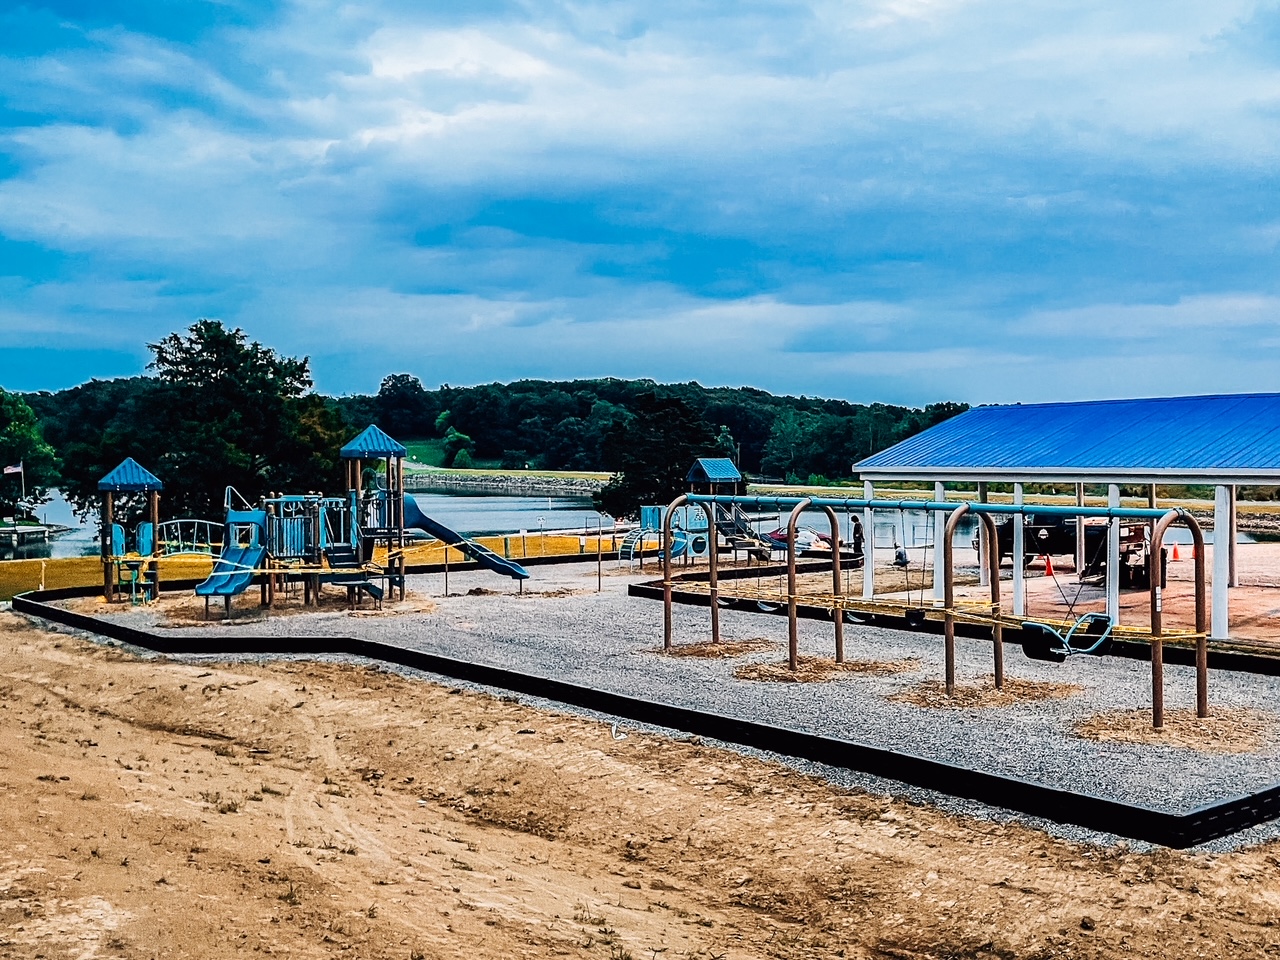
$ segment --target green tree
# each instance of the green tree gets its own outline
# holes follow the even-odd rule
[[[637,398],[632,409],[634,416],[616,423],[606,440],[603,453],[615,475],[594,498],[596,507],[619,519],[637,517],[641,506],[668,503],[687,489],[686,478],[694,459],[715,453],[715,440],[709,425],[682,400],[649,393]]]
[[[458,462],[458,458],[465,453],[466,457],[465,465],[470,467],[474,442],[471,437],[450,426],[447,430],[444,439],[444,466],[465,466]]]
[[[418,378],[408,374],[395,374],[384,377],[375,400],[376,420],[381,427],[394,436],[402,438],[416,438],[431,435],[439,411],[433,401],[433,395],[426,391]]]
[[[737,445],[731,432],[727,425],[721,425],[719,434],[715,437],[715,446],[720,456],[727,458],[737,463],[739,457]]]
[[[55,441],[64,458],[64,492],[83,515],[94,510],[98,501],[97,480],[128,455],[136,459],[166,483],[161,507],[168,516],[220,517],[224,488],[230,484],[251,501],[268,492],[320,490],[339,480],[338,450],[348,431],[337,406],[312,393],[308,360],[284,357],[215,320],[199,320],[183,334],[175,333],[149,346],[155,356],[150,367],[156,376],[117,381],[94,381],[69,392],[60,402]]]
[[[52,447],[44,440],[37,416],[28,403],[18,394],[8,392],[0,388],[0,467],[22,465],[22,474],[0,475],[4,482],[0,494],[4,502],[16,506],[23,493],[25,483],[26,504],[43,502],[48,487],[57,482],[59,463]]]

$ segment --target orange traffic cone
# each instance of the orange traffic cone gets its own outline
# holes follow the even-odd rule
[[[1182,558],[1180,554],[1179,545],[1175,542],[1172,547],[1172,552],[1170,558],[1171,561],[1180,561]]]
[[[1045,577],[1053,577],[1054,573],[1049,555],[1044,555],[1045,567]]]

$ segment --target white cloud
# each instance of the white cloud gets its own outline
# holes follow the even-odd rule
[[[189,46],[117,29],[87,32],[88,46],[0,63],[0,97],[51,119],[15,122],[0,138],[15,170],[0,182],[0,234],[74,256],[74,274],[32,280],[8,294],[0,339],[40,328],[107,345],[160,335],[201,315],[223,316],[287,350],[440,366],[439,378],[605,373],[748,382],[794,390],[985,400],[1015,387],[1031,395],[1092,389],[1084,360],[1058,358],[1065,342],[1108,351],[1103,368],[1121,370],[1160,356],[1184,378],[1195,371],[1168,358],[1185,349],[1225,386],[1272,360],[1278,296],[1274,265],[1280,72],[1274,61],[1239,49],[1238,32],[1258,8],[1252,2],[1017,3],[988,0],[872,0],[747,6],[578,5],[436,20],[431,9],[301,3],[264,28],[212,34]],[[1053,381],[1020,371],[1059,361],[1073,374]],[[355,388],[338,360],[324,360],[335,389]],[[87,317],[135,317],[102,333]]]

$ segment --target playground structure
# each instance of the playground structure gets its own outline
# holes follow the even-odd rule
[[[144,599],[154,599],[159,593],[159,548],[157,537],[159,526],[159,496],[164,483],[131,458],[127,458],[99,481],[98,488],[103,495],[101,505],[100,539],[103,570],[103,595],[106,602],[119,602],[123,597],[123,588],[127,581],[131,602],[138,602],[140,595]],[[149,518],[137,524],[134,533],[134,550],[128,551],[124,527],[116,521],[117,497],[121,494],[143,494],[146,500],[145,514]],[[127,570],[129,578],[126,582],[122,577]]]
[[[641,506],[640,521],[636,528],[627,533],[618,548],[618,560],[630,564],[639,563],[642,569],[645,557],[652,557],[661,561],[665,551],[665,543],[670,542],[673,559],[705,556],[708,546],[708,525],[704,514],[698,509],[681,508],[671,517],[669,541],[664,539],[664,519],[666,508],[662,506]]]
[[[159,594],[159,558],[183,554],[210,555],[214,560],[212,573],[194,588],[196,595],[204,598],[207,617],[210,599],[222,598],[227,615],[233,599],[255,582],[261,587],[261,606],[271,608],[277,596],[300,586],[304,606],[317,606],[323,584],[345,588],[350,607],[366,595],[379,605],[385,596],[405,598],[406,532],[416,529],[464,553],[485,568],[522,581],[530,576],[524,568],[428,517],[405,491],[403,465],[406,448],[372,425],[342,448],[348,491],[341,497],[316,493],[268,495],[251,505],[231,486],[225,492],[223,522],[186,519],[158,522],[161,481],[130,458],[102,479],[102,550],[104,597],[109,603],[121,600],[126,585],[133,602],[154,600]],[[121,493],[145,493],[149,519],[136,526],[133,551],[127,552],[124,526],[115,522],[116,498]],[[382,483],[372,462],[382,466]]]
[[[843,622],[859,614],[889,613],[908,621],[943,620],[947,695],[955,693],[955,624],[959,622],[983,626],[992,632],[994,682],[998,688],[1004,686],[1003,635],[1006,627],[1022,631],[1027,656],[1057,662],[1079,653],[1103,653],[1106,641],[1116,635],[1147,642],[1151,647],[1153,727],[1161,729],[1164,718],[1163,643],[1172,639],[1195,643],[1197,716],[1208,717],[1207,615],[1204,537],[1195,518],[1183,510],[1083,506],[1030,507],[1019,504],[800,497],[717,496],[693,493],[676,498],[667,510],[667,518],[686,505],[698,505],[710,515],[716,506],[791,508],[787,526],[787,579],[785,599],[788,619],[789,664],[794,671],[798,665],[798,602],[828,610],[834,622],[836,660],[844,661]],[[1075,621],[1030,619],[1005,613],[1002,608],[995,515],[1019,516],[1033,510],[1038,514],[1108,519],[1111,538],[1118,537],[1121,520],[1143,521],[1151,525],[1150,556],[1161,557],[1165,532],[1173,523],[1182,523],[1191,531],[1195,561],[1195,629],[1170,635],[1163,630],[1161,577],[1148,577],[1150,627],[1119,626],[1108,614],[1087,614]],[[921,510],[944,518],[942,536],[941,597],[931,605],[912,606],[901,599],[875,597],[873,571],[867,566],[862,597],[849,596],[842,588],[839,550],[832,550],[832,591],[823,595],[798,596],[796,534],[799,517],[810,508],[822,511],[829,521],[833,543],[839,544],[838,511],[870,528],[876,511]],[[954,539],[958,523],[968,514],[977,515],[991,600],[958,604],[955,597]],[[717,553],[714,542],[708,554],[707,590],[713,643],[720,641],[719,606],[738,597],[722,597],[718,576]],[[663,558],[664,649],[672,647],[672,609],[675,580],[669,558]],[[704,586],[696,580],[681,580],[681,590],[700,592]]]

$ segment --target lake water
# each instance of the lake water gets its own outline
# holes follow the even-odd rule
[[[600,518],[588,496],[540,496],[454,492],[413,494],[423,512],[461,534],[470,535],[567,530],[577,532],[594,531]],[[36,512],[43,521],[72,528],[48,543],[30,544],[16,550],[0,546],[0,559],[92,556],[98,553],[96,516],[85,525],[76,517],[69,503],[55,490],[52,500]],[[932,542],[932,519],[925,511],[878,511],[874,526],[874,542],[877,549],[887,549],[897,542],[910,547],[921,547]],[[976,534],[976,518],[964,517],[956,532],[955,543],[958,548],[967,546]],[[761,515],[755,527],[763,533],[785,525],[787,516],[785,511],[776,517]],[[809,512],[802,517],[802,525],[827,533],[827,520],[818,512]],[[1176,525],[1166,533],[1166,542],[1191,543],[1190,532]],[[840,513],[842,536],[847,542],[850,523]],[[605,529],[612,529],[613,520],[606,514],[601,518]],[[1239,542],[1251,542],[1253,538],[1241,533]],[[1212,542],[1212,531],[1206,533],[1206,541]]]
[[[555,530],[594,531],[600,521],[606,531],[613,529],[612,517],[595,512],[590,497],[508,495],[416,492],[411,495],[425,514],[459,533],[473,536],[485,534],[517,533],[522,530],[532,533]]]

